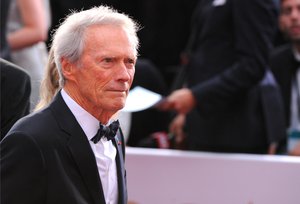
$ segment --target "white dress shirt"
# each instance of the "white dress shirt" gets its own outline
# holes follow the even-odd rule
[[[116,164],[115,160],[117,151],[111,140],[108,142],[106,138],[102,138],[99,142],[95,144],[91,141],[92,137],[96,134],[99,128],[99,121],[93,116],[85,110],[78,104],[62,89],[61,93],[63,99],[75,117],[77,121],[83,130],[88,139],[95,156],[97,164],[99,174],[106,203],[107,204],[118,204],[118,188],[117,171]]]

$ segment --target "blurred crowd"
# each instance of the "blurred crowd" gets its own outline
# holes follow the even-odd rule
[[[103,4],[125,13],[137,20],[141,27],[138,36],[140,40],[139,57],[137,61],[135,77],[131,88],[141,86],[164,96],[164,100],[152,108],[138,112],[128,113],[120,113],[121,124],[125,130],[126,145],[134,147],[165,148],[186,150],[237,153],[276,154],[300,155],[300,73],[299,69],[300,55],[300,0],[191,0],[187,1],[175,0],[171,2],[158,0],[129,0],[125,1],[111,0],[102,1],[98,0],[1,0],[1,140],[18,119],[47,105],[60,88],[55,63],[51,52],[52,34],[64,18],[74,10],[83,10]]]

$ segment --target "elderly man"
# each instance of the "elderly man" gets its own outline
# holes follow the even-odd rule
[[[60,77],[60,84],[62,88],[48,107],[18,121],[5,137],[1,144],[1,200],[3,204],[14,203],[31,204],[35,203],[76,204],[88,204],[92,203],[103,204],[127,204],[126,173],[124,166],[124,138],[118,125],[118,121],[114,119],[115,114],[124,107],[127,95],[134,76],[138,45],[138,39],[136,34],[138,27],[136,23],[126,15],[119,13],[108,7],[102,6],[71,14],[56,31],[53,40],[53,46],[55,61]]]

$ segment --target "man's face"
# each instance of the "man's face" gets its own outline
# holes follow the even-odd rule
[[[120,27],[110,25],[100,26],[91,26],[86,30],[85,41],[85,47],[82,55],[78,63],[72,65],[77,68],[72,69],[72,75],[71,80],[73,96],[75,95],[75,100],[83,107],[89,111],[92,110],[96,112],[107,111],[116,112],[124,107],[126,98],[133,80],[135,69],[136,57],[135,50],[127,35],[124,30]]]
[[[279,19],[279,23],[281,31],[293,42],[300,42],[300,0],[282,0],[281,3],[281,11]]]

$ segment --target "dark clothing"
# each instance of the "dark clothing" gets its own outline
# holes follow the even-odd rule
[[[127,143],[127,145],[135,147],[141,146],[141,141],[147,138],[152,134],[156,132],[168,132],[168,125],[170,121],[170,114],[167,112],[160,111],[154,108],[150,108],[145,110],[137,112],[133,112],[132,115],[130,131],[129,137]],[[162,95],[166,95],[167,91],[167,87],[161,74],[157,68],[148,59],[137,59],[135,75],[131,89],[137,86],[140,86],[152,91],[158,93]]]
[[[178,68],[177,64],[180,64],[180,54],[183,49],[188,38],[191,19],[191,15],[197,3],[197,0],[190,0],[186,1],[180,0],[165,1],[159,0],[129,0],[121,7],[141,23],[143,28],[138,32],[138,34],[141,44],[139,51],[140,56],[151,60],[158,68],[167,84],[168,88],[173,79],[174,75]],[[125,6],[130,4],[130,10]]]
[[[262,78],[268,65],[269,53],[272,46],[272,40],[275,34],[277,26],[276,8],[272,0],[246,0],[242,1],[238,0],[227,0],[222,1],[212,0],[203,0],[199,2],[193,21],[194,31],[192,32],[195,36],[192,44],[190,61],[187,67],[188,77],[187,82],[197,100],[197,109],[187,116],[188,146],[193,150],[200,150],[224,152],[264,153],[267,151],[268,143],[266,138],[262,116],[258,121],[256,115],[262,115],[261,105],[262,104],[252,104],[253,109],[249,109],[247,99],[247,92],[258,83]],[[240,114],[246,109],[251,115]]]
[[[1,141],[3,138],[16,121],[29,113],[30,99],[31,87],[30,82],[30,78],[28,74],[18,66],[0,58],[1,82],[1,105],[0,103],[1,109]]]
[[[7,40],[7,34],[6,30],[7,26],[7,18],[10,4],[10,0],[1,0],[1,4],[0,9],[1,7],[0,20],[0,58],[7,59],[5,60],[10,60],[10,49]]]
[[[47,44],[50,46],[51,35],[53,31],[58,25],[62,18],[63,18],[73,10],[87,9],[93,6],[104,4],[112,7],[133,17],[143,28],[137,33],[141,43],[139,54],[141,57],[149,59],[157,66],[168,86],[172,82],[177,66],[180,62],[180,53],[184,47],[185,44],[188,37],[191,17],[191,13],[195,7],[197,0],[190,0],[186,1],[180,0],[174,0],[170,3],[169,1],[153,0],[123,0],[121,1],[115,0],[51,0],[52,26],[50,30]]]
[[[296,61],[290,44],[286,44],[279,47],[275,49],[271,56],[270,62],[270,66],[274,74],[274,75],[280,86],[284,102],[285,111],[286,115],[286,127],[288,127],[290,123],[290,114],[291,94],[293,77],[295,77],[297,69],[300,67],[300,63]]]
[[[33,204],[33,203],[40,204],[46,203],[57,204],[89,204],[93,203],[101,204],[105,204],[105,202],[95,157],[87,138],[74,116],[63,100],[60,92],[48,107],[40,111],[25,117],[18,121],[1,143],[1,203],[6,204],[12,203]],[[119,190],[119,204],[127,204],[126,175],[124,165],[124,140],[120,132],[116,136],[120,142],[115,142],[117,153],[116,159]]]

